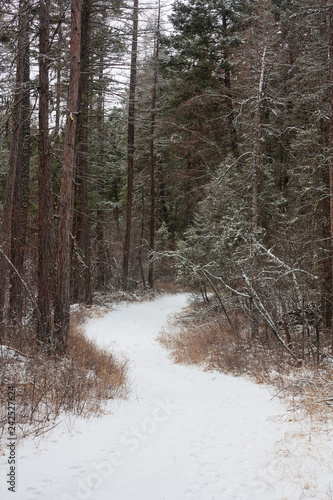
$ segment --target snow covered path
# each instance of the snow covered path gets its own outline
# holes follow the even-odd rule
[[[277,400],[272,400],[269,391],[244,379],[203,371],[198,368],[173,364],[164,348],[155,340],[170,314],[178,313],[186,304],[188,296],[182,294],[165,296],[154,301],[124,305],[102,317],[87,322],[86,332],[101,345],[111,347],[115,352],[124,354],[130,361],[130,371],[132,379],[132,390],[127,401],[112,403],[112,414],[88,421],[81,419],[74,421],[72,429],[56,429],[48,439],[36,444],[28,439],[19,451],[18,476],[18,491],[14,495],[6,490],[1,473],[0,498],[20,500],[217,500],[295,500],[300,498],[300,491],[287,477],[283,478],[277,457],[276,442],[282,439],[289,425],[271,417],[285,412]]]

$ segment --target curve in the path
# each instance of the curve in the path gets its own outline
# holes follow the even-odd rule
[[[27,442],[20,453],[19,468],[19,490],[14,500],[273,500],[294,499],[291,486],[282,479],[277,464],[275,443],[284,436],[285,424],[272,417],[283,411],[277,400],[272,401],[268,390],[245,379],[204,371],[199,368],[173,364],[166,350],[155,340],[169,316],[178,313],[187,303],[188,295],[180,294],[161,297],[154,301],[124,305],[100,318],[88,321],[86,329],[88,335],[101,345],[111,347],[117,354],[122,353],[129,359],[132,387],[128,400],[112,405],[112,414],[88,421],[76,419],[70,434],[58,431],[38,449],[33,451],[31,442]]]

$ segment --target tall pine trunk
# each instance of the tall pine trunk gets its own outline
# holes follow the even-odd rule
[[[327,191],[327,196],[321,201],[322,209],[322,234],[323,238],[321,264],[322,278],[320,283],[321,289],[321,301],[323,325],[326,331],[330,331],[332,327],[332,300],[333,296],[332,292],[333,250],[333,245],[331,245],[330,230],[330,181],[329,162],[328,155],[330,139],[330,128],[329,123],[326,117],[327,113],[324,112],[320,122],[321,128],[321,139],[323,155],[326,159],[322,173],[322,181]],[[327,19],[327,13],[326,8],[327,0],[320,0],[321,15],[320,32],[320,37],[322,44],[322,58],[324,70],[322,81],[322,85],[326,88],[328,87],[328,81],[327,64],[328,60],[327,45],[329,42],[328,38]],[[326,94],[323,105],[327,106]]]
[[[23,255],[21,247],[22,239],[22,198],[23,194],[22,183],[28,179],[24,167],[29,168],[29,162],[27,162],[27,150],[29,138],[28,126],[30,110],[24,108],[29,106],[29,55],[29,31],[28,24],[29,4],[28,0],[20,0],[19,9],[18,43],[17,48],[17,66],[12,118],[13,119],[9,161],[7,176],[1,235],[0,272],[2,283],[0,289],[0,338],[4,339],[5,331],[5,305],[8,286],[9,268],[11,272],[11,284],[14,288],[11,294],[11,301],[12,311],[10,315],[11,319],[15,318],[17,311],[19,320],[22,312],[22,282],[21,275],[23,267]]]
[[[151,109],[150,132],[151,137],[150,138],[150,209],[149,232],[149,240],[150,252],[148,276],[148,284],[151,289],[154,285],[154,273],[153,254],[155,247],[155,161],[156,163],[155,154],[155,145],[154,138],[155,130],[156,108],[157,74],[157,68],[159,53],[159,40],[158,40],[160,25],[160,1],[158,7],[158,14],[156,31],[155,42],[154,58],[153,81]]]
[[[38,323],[38,340],[41,347],[51,348],[52,342],[52,302],[54,290],[52,272],[54,261],[54,255],[53,251],[54,245],[52,189],[50,161],[49,124],[49,73],[48,69],[49,63],[49,16],[50,0],[40,0],[40,39],[39,70],[39,167],[38,172],[39,194],[39,236],[38,259],[38,306],[39,310]]]
[[[21,20],[21,26],[23,42],[21,58],[22,70],[22,87],[20,92],[21,98],[21,110],[20,114],[22,122],[20,126],[22,129],[21,145],[22,149],[21,157],[17,159],[17,164],[14,189],[12,211],[11,234],[11,261],[14,267],[11,269],[10,278],[10,318],[13,323],[19,324],[22,319],[25,288],[22,281],[22,277],[24,268],[24,255],[27,226],[27,218],[29,187],[30,147],[30,69],[29,46],[29,2],[25,2],[22,7]]]
[[[134,0],[133,11],[133,21],[132,42],[131,63],[129,97],[128,122],[127,158],[127,195],[126,218],[126,225],[124,242],[123,261],[123,287],[126,291],[128,287],[129,260],[130,254],[131,232],[132,220],[133,190],[134,153],[135,129],[135,102],[136,84],[137,62],[138,28],[138,0]]]
[[[76,145],[77,117],[79,110],[80,57],[81,53],[81,18],[82,0],[71,0],[71,35],[70,58],[70,73],[67,116],[64,145],[64,149],[59,206],[59,217],[57,263],[57,288],[55,300],[55,316],[54,335],[56,351],[60,354],[67,350],[70,319],[70,281],[71,259],[71,239],[74,202],[74,187],[76,156]]]
[[[329,126],[329,182],[330,204],[330,231],[331,255],[333,255],[333,0],[330,0],[329,9],[329,115],[330,119]],[[331,261],[331,277],[333,281],[333,258]],[[332,352],[333,350],[333,331],[332,333]],[[333,288],[333,282],[331,282],[331,288]]]
[[[74,259],[73,294],[74,301],[84,302],[90,304],[92,300],[91,267],[90,250],[90,221],[88,211],[88,142],[89,108],[89,102],[90,86],[89,82],[90,60],[90,30],[91,0],[83,0],[82,9],[81,52],[81,64],[80,87],[79,97],[80,101],[80,114],[78,115],[77,152],[77,171],[76,175],[77,197],[75,228],[75,240],[76,244],[75,251],[79,253],[78,258]]]
[[[98,106],[97,123],[98,145],[98,164],[99,170],[98,174],[97,187],[99,199],[98,207],[96,213],[96,252],[97,256],[96,271],[96,281],[97,289],[99,290],[103,289],[106,281],[105,248],[104,235],[104,218],[105,216],[102,204],[105,192],[104,188],[105,178],[105,144],[104,113],[104,102],[103,87],[104,65],[104,60],[103,55],[101,55],[99,65],[99,86],[100,86],[97,105]]]
[[[224,81],[225,85],[226,100],[227,120],[229,130],[231,146],[232,152],[235,159],[238,160],[237,165],[241,168],[241,160],[239,160],[240,155],[238,143],[237,133],[235,125],[234,114],[234,110],[232,93],[231,82],[231,72],[229,59],[230,59],[229,53],[228,42],[226,38],[224,50],[225,77]],[[223,17],[223,29],[226,37],[227,33],[227,14],[224,10]]]
[[[60,110],[61,102],[61,87],[62,83],[61,78],[62,77],[61,68],[62,62],[59,60],[56,67],[56,84],[55,107],[55,126],[54,133],[56,142],[58,142],[60,135],[60,120],[61,108]],[[63,0],[58,0],[58,14],[60,19],[59,23],[58,32],[58,37],[57,48],[60,52],[64,43],[63,36],[63,30],[62,26],[63,20]]]

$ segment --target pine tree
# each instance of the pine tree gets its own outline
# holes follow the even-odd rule
[[[64,353],[67,348],[69,330],[70,310],[70,281],[71,259],[71,238],[73,218],[74,198],[74,185],[76,161],[76,137],[79,108],[79,97],[81,42],[81,18],[82,0],[71,0],[71,39],[70,62],[70,73],[66,129],[65,133],[60,198],[57,261],[57,286],[55,302],[54,323],[54,336],[55,348],[58,353]]]
[[[30,114],[29,85],[29,3],[25,0],[20,0],[18,15],[18,35],[16,59],[16,78],[13,101],[12,126],[12,131],[3,215],[2,224],[2,245],[0,259],[0,271],[2,278],[2,285],[0,289],[0,324],[2,338],[5,334],[5,325],[4,327],[6,293],[10,291],[11,309],[10,316],[12,320],[20,321],[22,314],[22,305],[24,286],[22,282],[23,259],[24,251],[23,245],[24,241],[24,216],[26,212],[29,171],[29,118]],[[8,288],[8,279],[9,269],[11,277],[11,288]]]
[[[133,25],[132,38],[131,61],[130,77],[129,96],[128,119],[127,159],[127,194],[126,217],[126,226],[124,243],[123,264],[123,275],[122,280],[124,290],[128,289],[128,282],[129,264],[131,240],[132,220],[133,192],[134,160],[135,134],[135,99],[136,89],[137,67],[138,37],[138,8],[139,10],[138,0],[134,0],[133,9]]]
[[[50,1],[41,0],[40,5],[39,82],[39,167],[38,172],[39,194],[39,242],[38,265],[38,339],[41,347],[52,349],[52,304],[54,296],[54,256],[53,206],[52,186],[51,179],[49,128],[49,47],[50,40],[49,33],[49,17]]]

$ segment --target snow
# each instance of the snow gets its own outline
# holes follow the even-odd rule
[[[10,347],[5,345],[0,345],[0,359],[4,362],[9,362],[12,360],[24,362],[26,358],[23,354],[13,348]]]
[[[309,437],[309,433],[300,434],[300,422],[290,421],[286,411],[277,398],[272,398],[269,388],[258,385],[244,378],[225,375],[217,372],[204,372],[201,368],[173,364],[167,352],[156,338],[169,319],[187,305],[187,294],[165,296],[154,301],[120,305],[102,318],[88,320],[86,333],[98,343],[129,359],[132,387],[128,400],[110,403],[110,414],[91,420],[65,418],[59,426],[46,436],[36,439],[27,439],[18,447],[18,488],[14,496],[15,500],[156,500],[291,500],[302,498],[330,499],[326,495],[330,487],[333,492],[332,459],[332,441],[329,434]],[[5,475],[9,471],[5,456],[1,458],[0,499],[12,498],[7,490]]]

